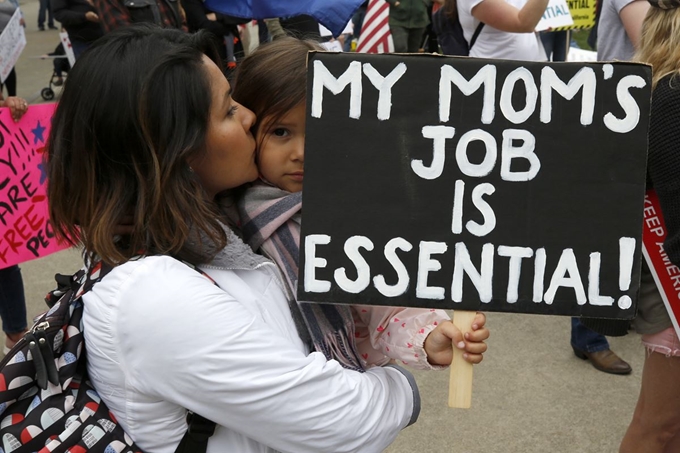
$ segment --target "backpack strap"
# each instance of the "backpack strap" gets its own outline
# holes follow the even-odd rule
[[[192,412],[188,412],[187,417],[188,429],[174,453],[206,453],[209,439],[214,433],[216,424],[213,422],[199,415]]]
[[[486,23],[480,22],[475,30],[475,31],[472,37],[469,45],[469,49],[471,49],[476,41]]]
[[[174,453],[206,453],[209,439],[214,434],[216,423],[194,412],[188,411],[187,418],[188,429]],[[205,277],[212,282],[215,286],[219,286],[210,276],[194,264],[184,260],[179,260],[183,263]]]

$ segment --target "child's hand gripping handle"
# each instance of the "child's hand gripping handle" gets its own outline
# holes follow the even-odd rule
[[[453,350],[453,359],[451,363],[449,390],[449,399],[448,406],[454,408],[470,408],[471,403],[473,364],[465,360],[463,356],[465,352],[454,345]],[[454,310],[453,324],[464,334],[472,331],[472,324],[477,313],[473,311],[464,311]]]

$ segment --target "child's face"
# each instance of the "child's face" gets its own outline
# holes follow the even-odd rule
[[[305,120],[305,103],[303,102],[291,110],[278,121],[272,124],[267,124],[267,119],[263,118],[263,124],[267,128],[258,132],[257,142],[261,143],[259,151],[259,171],[264,179],[279,188],[291,192],[298,192],[302,190],[304,172],[303,168],[304,160]]]

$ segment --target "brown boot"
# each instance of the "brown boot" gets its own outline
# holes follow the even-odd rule
[[[619,357],[612,351],[608,349],[591,353],[574,348],[573,349],[575,355],[584,360],[590,360],[591,364],[597,369],[606,373],[622,375],[626,375],[631,373],[632,369],[630,365]]]

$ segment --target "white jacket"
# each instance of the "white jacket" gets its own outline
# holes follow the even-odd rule
[[[255,254],[230,231],[229,245],[210,265],[202,268],[219,286],[181,262],[166,256],[148,257],[126,263],[115,268],[85,296],[84,329],[88,359],[88,370],[93,384],[127,433],[148,453],[173,453],[187,429],[185,418],[187,408],[215,422],[219,425],[209,443],[208,452],[270,453],[278,451],[300,453],[381,452],[394,440],[401,429],[415,421],[419,411],[419,396],[412,376],[404,370],[392,367],[373,368],[364,373],[349,371],[317,352],[310,353],[299,337],[274,264]]]

